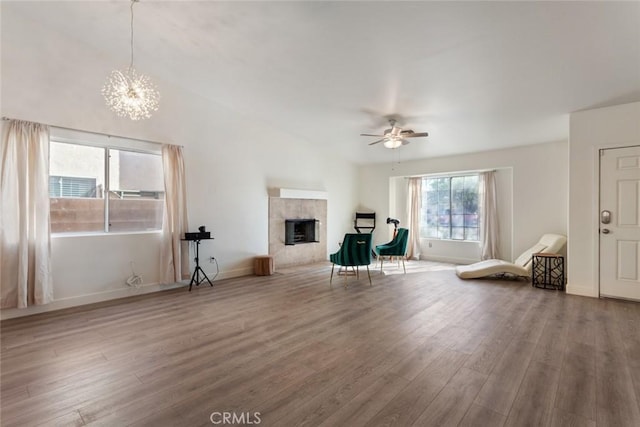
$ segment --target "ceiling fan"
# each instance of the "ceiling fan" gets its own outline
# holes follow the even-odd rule
[[[390,119],[389,121],[391,128],[385,130],[383,135],[367,134],[361,134],[361,136],[372,136],[382,138],[380,139],[368,144],[369,145],[374,145],[383,142],[383,145],[388,148],[397,148],[410,142],[406,138],[425,137],[429,136],[427,132],[422,132],[418,133],[408,129],[404,130],[396,125],[396,119]]]

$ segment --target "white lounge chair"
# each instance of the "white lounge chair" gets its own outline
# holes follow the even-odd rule
[[[566,236],[555,234],[544,234],[539,241],[539,242],[524,252],[512,263],[503,260],[493,259],[482,261],[468,265],[463,265],[456,267],[456,274],[463,279],[469,279],[480,278],[504,273],[520,277],[531,277],[531,268],[532,254],[541,252],[550,253],[556,253],[562,249],[566,242]]]

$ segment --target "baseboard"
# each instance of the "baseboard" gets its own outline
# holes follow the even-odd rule
[[[122,298],[156,292],[188,286],[190,280],[185,280],[181,282],[168,284],[154,283],[144,284],[137,288],[133,287],[123,288],[89,294],[59,299],[48,304],[28,307],[21,309],[13,308],[0,310],[0,320],[3,320],[64,309],[74,307],[117,299]],[[216,276],[215,281],[231,278],[244,276],[253,274],[253,267],[245,268],[221,272]],[[207,275],[213,280],[213,274],[207,272]]]
[[[250,267],[245,267],[237,269],[231,270],[227,270],[223,272],[222,271],[217,275],[215,281],[219,280],[232,278],[246,276],[254,274],[254,270],[252,266]],[[212,278],[214,276],[209,276]]]
[[[480,261],[476,259],[458,258],[453,257],[433,256],[425,256],[421,255],[420,259],[422,260],[440,262],[458,264],[471,264]]]
[[[594,289],[591,287],[579,286],[567,284],[566,289],[566,293],[573,295],[591,297],[598,298],[599,296],[597,291],[594,292]]]
[[[138,295],[167,290],[187,286],[187,283],[181,282],[176,283],[166,284],[154,283],[144,284],[137,288],[133,287],[123,288],[73,297],[63,298],[44,305],[31,306],[26,308],[16,309],[18,308],[6,309],[0,310],[0,319],[2,320],[30,315],[90,304]]]

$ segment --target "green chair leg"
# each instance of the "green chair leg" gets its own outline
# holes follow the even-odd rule
[[[371,287],[372,285],[371,277],[370,275],[369,266],[366,266],[367,270],[368,277],[370,284]]]
[[[330,279],[330,287],[332,287],[332,276],[333,278],[335,264],[332,264],[332,267]]]

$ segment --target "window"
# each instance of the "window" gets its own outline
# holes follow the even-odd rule
[[[57,142],[51,141],[50,146],[50,166],[49,189],[52,232],[94,232],[105,231],[105,203],[103,190],[105,185],[105,148]]]
[[[70,177],[64,176],[49,176],[49,195],[52,197],[90,197],[95,194],[97,178]]]
[[[162,159],[160,155],[128,151],[119,149],[109,149],[109,231],[133,231],[161,229],[164,209],[164,185],[162,167]]]
[[[467,175],[463,176],[429,177],[423,178],[421,216],[421,237],[435,239],[467,240],[474,241],[479,240],[478,175]]]
[[[51,211],[51,229],[53,233],[68,232],[115,232],[157,230],[161,229],[164,210],[164,191],[162,161],[160,154],[132,151],[119,148],[99,147],[52,140],[50,144],[50,164],[49,191]]]

